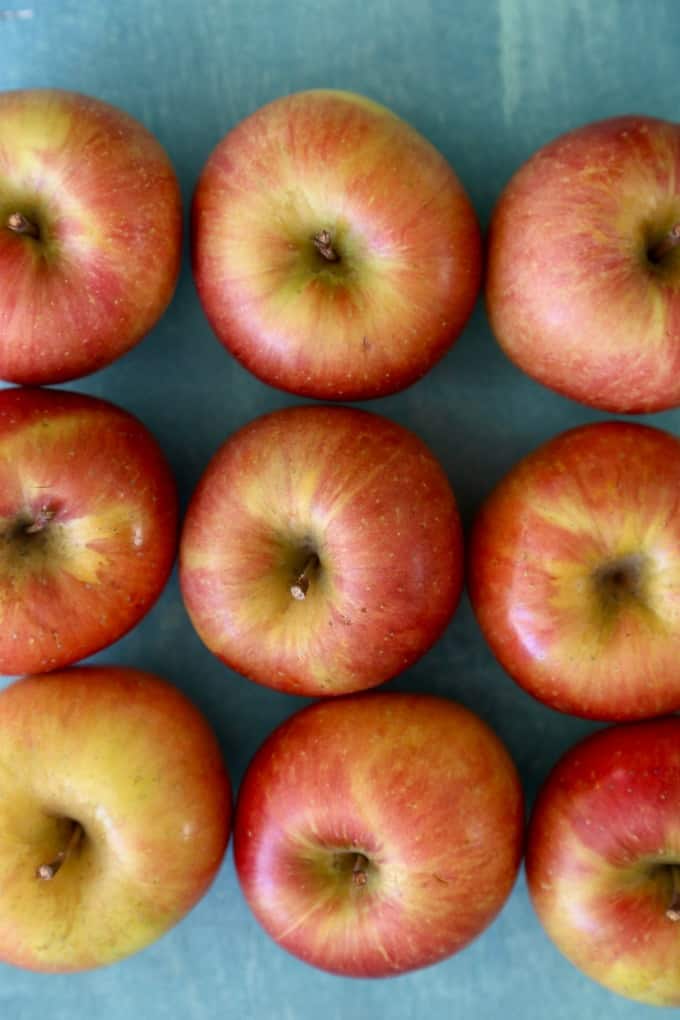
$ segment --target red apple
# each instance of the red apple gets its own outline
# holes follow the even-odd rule
[[[137,343],[156,323],[171,299],[180,267],[182,222],[179,187],[169,159],[158,141],[132,117],[97,99],[51,88],[0,93],[0,377],[14,382],[40,384],[76,378],[107,365]]]
[[[0,693],[0,943],[1,961],[38,971],[77,971],[110,963],[143,948],[180,920],[208,888],[221,862],[229,836],[231,792],[216,739],[204,718],[180,692],[156,677],[131,669],[111,667],[74,669],[18,681]]]
[[[564,135],[538,151],[513,177],[498,202],[490,225],[487,304],[492,328],[507,355],[535,380],[575,400],[614,412],[649,412],[680,405],[680,125],[642,116],[626,116],[591,124]]]
[[[131,629],[155,602],[166,582],[175,558],[177,503],[174,482],[160,448],[145,427],[130,414],[106,402],[77,394],[45,390],[5,389],[0,394],[0,673],[11,674],[46,671],[70,664],[105,647]]]
[[[445,354],[468,320],[480,286],[481,240],[476,217],[465,191],[448,163],[420,134],[384,107],[361,96],[342,91],[314,90],[277,99],[248,117],[220,142],[202,172],[193,203],[193,268],[200,299],[219,341],[254,374],[271,385],[299,394],[327,399],[362,399],[396,392],[420,378]]]
[[[180,579],[186,607],[203,642],[227,665],[258,682],[291,693],[311,695],[341,694],[373,686],[390,678],[417,660],[442,633],[456,606],[462,586],[462,534],[454,497],[442,468],[420,439],[393,422],[357,409],[309,406],[285,409],[257,419],[229,438],[210,463],[193,497],[184,524],[180,547]]]
[[[290,718],[271,735],[251,762],[240,790],[234,828],[235,862],[243,892],[258,921],[280,946],[309,963],[334,973],[358,977],[387,976],[432,964],[460,950],[491,922],[509,895],[520,864],[523,829],[523,795],[514,764],[495,734],[473,713],[445,699],[423,695],[381,693],[316,703]]]
[[[545,784],[534,809],[527,848],[527,874],[531,896],[541,922],[561,951],[581,970],[610,989],[631,998],[659,1005],[680,1005],[680,773],[680,718],[668,718],[610,728],[595,734],[571,749],[560,761]]]
[[[556,437],[516,465],[487,500],[476,521],[471,540],[469,582],[470,598],[485,636],[504,669],[530,694],[556,709],[595,719],[626,720],[680,710],[680,439],[646,426],[617,422],[583,426]]]

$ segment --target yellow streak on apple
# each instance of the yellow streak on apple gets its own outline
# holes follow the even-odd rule
[[[140,544],[140,536],[129,520],[129,514],[124,506],[112,505],[100,509],[94,514],[83,516],[60,525],[64,540],[64,557],[61,567],[78,580],[92,584],[97,583],[100,571],[106,568],[109,559],[103,552],[92,547],[92,543],[110,540],[116,537],[120,540],[121,533],[128,531],[127,545]]]
[[[0,148],[11,148],[13,155],[13,165],[35,172],[35,161],[36,155],[63,147],[73,127],[72,118],[68,115],[55,103],[49,118],[45,117],[44,109],[34,104],[29,103],[22,105],[20,113],[4,116],[0,133]]]
[[[49,473],[44,477],[38,477],[24,466],[33,458],[39,463],[44,453],[44,443],[46,435],[50,435],[50,440],[58,438],[66,444],[72,439],[76,440],[82,428],[82,421],[77,415],[63,414],[57,419],[53,419],[46,423],[44,419],[37,420],[31,423],[23,423],[19,432],[6,434],[3,438],[2,449],[2,460],[9,464],[18,477],[25,497],[33,498],[38,490],[43,490],[54,484],[54,468],[50,465],[44,469]]]
[[[537,515],[555,526],[573,534],[583,534],[591,539],[591,552],[578,560],[550,560],[549,572],[556,582],[555,606],[577,610],[584,597],[595,596],[597,590],[589,583],[594,572],[606,561],[616,561],[639,555],[645,557],[637,606],[651,611],[660,622],[669,611],[668,599],[659,598],[661,587],[671,588],[680,583],[680,571],[673,565],[672,550],[665,548],[664,537],[667,521],[662,509],[642,524],[639,514],[626,509],[617,512],[616,493],[612,485],[612,505],[614,509],[607,523],[610,527],[606,532],[596,526],[592,511],[583,502],[564,497],[561,502],[549,507],[538,504],[533,508]],[[674,613],[668,619],[669,624],[673,623]],[[594,602],[589,604],[589,612],[594,608]]]
[[[0,573],[16,577],[36,575],[57,577],[60,573],[65,572],[78,581],[90,585],[97,585],[110,560],[102,551],[92,547],[91,543],[105,541],[115,538],[119,541],[122,530],[128,529],[130,545],[136,541],[128,513],[124,507],[112,505],[96,512],[64,523],[54,522],[49,525],[50,531],[49,549],[35,550],[29,556],[18,558],[9,551],[0,549]],[[0,589],[0,621],[12,593],[8,588]],[[13,522],[7,519],[0,518],[0,532]]]
[[[621,613],[632,613],[651,630],[661,634],[672,634],[673,617],[666,616],[668,608],[664,599],[659,597],[658,586],[652,580],[653,566],[645,565],[642,569],[642,577],[636,595],[627,597],[617,604],[611,604],[603,594],[593,576],[598,564],[552,560],[547,568],[554,579],[554,594],[550,602],[556,609],[580,615],[583,621],[583,631],[580,639],[589,646],[582,651],[587,655],[596,650],[609,638]],[[573,646],[573,633],[563,645]],[[620,553],[622,557],[632,554],[631,550]]]
[[[583,500],[576,489],[573,496],[563,495],[550,504],[533,503],[532,509],[540,518],[557,527],[574,534],[587,534],[600,544],[602,555],[610,559],[626,556],[643,551],[659,550],[667,528],[669,506],[661,505],[654,514],[649,516],[642,522],[640,510],[636,508],[635,512],[620,506],[615,485],[609,485],[612,510],[606,522],[608,526],[606,532],[601,529],[602,517],[599,513],[597,523],[593,511]]]
[[[572,493],[564,492],[551,498],[551,502],[544,504],[537,499],[532,505],[532,511],[541,518],[556,527],[575,534],[584,533],[590,535],[594,533],[596,526],[592,509],[583,499],[576,479],[572,479]],[[615,515],[618,511],[615,486],[610,483],[609,488]],[[620,518],[617,516],[610,530],[610,534],[619,534]],[[633,527],[636,538],[639,534],[639,524],[632,520],[626,527]],[[556,463],[555,470],[565,474],[565,469]],[[603,545],[606,540],[602,534]]]
[[[314,501],[320,482],[320,471],[313,465],[290,461],[280,456],[266,458],[266,483],[256,474],[245,485],[245,479],[240,496],[247,510],[258,522],[273,523],[276,531],[281,527],[281,499],[289,512],[289,531],[302,527],[299,522],[319,518],[321,509]],[[294,491],[295,499],[288,499],[289,491]]]

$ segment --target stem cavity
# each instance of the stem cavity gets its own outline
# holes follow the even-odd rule
[[[633,553],[605,563],[598,567],[594,573],[593,578],[597,590],[602,600],[608,605],[616,605],[628,600],[642,600],[644,595],[647,566],[646,558],[643,554]]]
[[[302,570],[291,585],[289,590],[293,598],[299,601],[303,601],[306,597],[309,587],[311,578],[318,567],[320,562],[316,553],[311,553],[306,560]]]
[[[36,871],[36,877],[43,881],[48,881],[53,879],[59,871],[63,865],[78,847],[84,835],[84,831],[79,822],[71,822],[72,829],[66,846],[56,854],[55,858],[50,862],[39,866]]]
[[[329,230],[323,229],[313,237],[313,243],[318,253],[326,260],[330,262],[336,262],[340,261],[340,257],[333,247],[331,234]]]
[[[655,264],[660,264],[680,243],[680,221],[672,227],[664,237],[650,248],[647,254],[649,261]]]
[[[8,218],[6,222],[7,228],[11,231],[18,234],[30,237],[37,240],[40,238],[40,231],[38,226],[20,212],[14,212]]]
[[[56,510],[52,509],[47,506],[42,506],[32,523],[28,525],[24,528],[24,533],[28,535],[36,534],[44,530],[49,523],[56,515]]]

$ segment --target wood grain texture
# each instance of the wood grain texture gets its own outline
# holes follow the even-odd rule
[[[79,0],[1,0],[0,9],[32,10],[32,17],[0,17],[0,89],[46,85],[86,91],[127,109],[157,134],[177,167],[186,204],[204,161],[220,137],[245,115],[279,94],[319,85],[355,89],[393,108],[427,136],[453,162],[484,224],[508,176],[537,148],[556,135],[588,120],[634,111],[672,118],[680,111],[680,76],[677,71],[680,7],[676,0],[328,0],[118,0],[113,4]],[[375,1020],[463,1020],[548,1020],[644,1020],[649,1010],[615,998],[577,974],[548,943],[528,905],[523,879],[498,922],[463,954],[433,969],[390,982],[354,983],[324,976],[287,957],[263,936],[244,907],[229,858],[215,887],[184,923],[148,951],[108,971],[48,981],[8,969],[0,969],[0,1016],[9,1020],[68,1020],[93,1014],[101,1020],[213,1020],[238,1017],[244,1020]],[[494,483],[522,455],[565,427],[604,417],[542,389],[510,365],[499,351],[480,307],[452,352],[420,384],[370,406],[420,433],[445,464],[467,522]],[[119,362],[73,387],[118,402],[141,418],[161,440],[177,475],[184,505],[209,457],[227,435],[256,415],[296,401],[259,383],[228,357],[209,332],[186,265],[171,309],[147,340]],[[99,658],[166,674],[208,714],[219,734],[235,781],[264,735],[302,703],[237,678],[214,660],[193,634],[174,581],[143,625]],[[518,764],[530,799],[557,756],[591,727],[532,703],[495,665],[464,602],[442,642],[392,686],[453,696],[478,712],[503,738]],[[680,434],[680,411],[655,416],[654,423]],[[657,1009],[658,1019],[676,1014]]]

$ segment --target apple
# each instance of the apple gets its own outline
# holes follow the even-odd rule
[[[572,748],[560,761],[544,785],[534,809],[529,832],[526,866],[530,893],[540,921],[560,950],[581,970],[615,992],[651,1004],[680,1006],[680,731],[680,717],[619,725],[597,733]]]
[[[0,670],[4,675],[47,671],[68,665],[107,646],[132,628],[155,602],[167,580],[174,561],[177,523],[177,500],[174,482],[164,457],[154,438],[138,420],[110,403],[80,394],[36,389],[5,389],[0,394]]]
[[[462,535],[455,499],[443,470],[421,439],[391,421],[364,411],[342,407],[307,406],[284,409],[258,418],[231,436],[211,461],[194,494],[185,519],[180,544],[180,582],[187,610],[200,637],[210,650],[230,667],[259,683],[301,696],[343,694],[380,684],[417,660],[443,632],[457,605],[462,585]]]
[[[180,692],[161,679],[138,670],[115,667],[82,667],[17,681],[0,693],[0,956],[1,961],[33,970],[57,972],[83,970],[114,962],[145,947],[182,918],[207,890],[222,860],[230,832],[231,791],[216,739],[203,716]]]
[[[570,398],[613,412],[653,412],[680,404],[680,125],[644,116],[624,116],[590,124],[563,135],[535,153],[512,178],[500,198],[492,218],[488,243],[487,306],[492,329],[505,353],[531,377]]]
[[[483,633],[504,669],[530,694],[554,708],[580,716],[604,720],[631,720],[680,710],[680,439],[660,430],[634,423],[604,422],[575,428],[549,441],[516,465],[497,487],[481,509],[472,532],[469,557],[469,594]]]
[[[363,96],[341,91],[311,90],[279,98],[245,119],[218,144],[203,170],[194,195],[192,225],[193,272],[202,306],[219,340],[247,368],[266,383],[297,394],[326,399],[358,400],[397,392],[421,377],[444,355],[466,324],[481,284],[481,237],[475,213],[457,176],[440,153],[414,129],[390,111]]]
[[[88,374],[112,362],[136,344],[155,325],[171,299],[180,268],[182,223],[180,190],[168,156],[154,136],[132,117],[98,99],[53,88],[0,92],[0,378],[24,384],[54,383]]]
[[[280,946],[310,964],[334,973],[356,977],[389,976],[435,963],[460,950],[492,922],[511,891],[521,859],[523,831],[523,794],[514,764],[496,735],[473,712],[445,699],[422,694],[372,693],[319,702],[292,716],[271,735],[256,754],[241,785],[234,824],[234,859],[244,896],[258,921]]]

